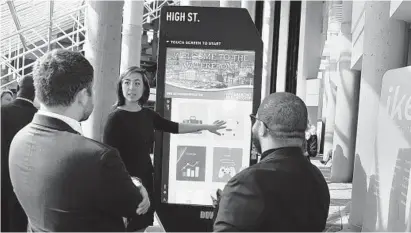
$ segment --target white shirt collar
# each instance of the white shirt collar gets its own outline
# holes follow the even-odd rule
[[[76,131],[82,135],[83,135],[81,124],[76,120],[66,116],[59,114],[46,111],[42,110],[38,110],[38,112],[36,113],[51,117],[61,120],[67,124]]]
[[[22,100],[30,103],[34,105],[33,101],[30,100],[26,98],[20,97],[15,98],[21,100]]]

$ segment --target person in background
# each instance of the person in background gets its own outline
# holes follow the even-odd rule
[[[13,88],[9,89],[13,94],[13,97],[16,97],[17,95],[18,89],[18,85],[17,88]]]
[[[308,153],[307,148],[308,147],[307,144],[307,140],[304,140],[303,143],[302,148],[304,157],[306,157],[308,161],[311,161]]]
[[[13,137],[25,126],[30,123],[37,110],[33,105],[33,102],[35,94],[32,76],[26,76],[19,80],[17,92],[17,98],[8,104],[1,107],[1,197],[2,201],[1,228],[1,232],[22,232],[27,230],[27,217],[23,210],[14,193],[9,174],[9,150]]]
[[[9,90],[5,90],[1,92],[1,106],[8,104],[13,101],[14,96],[12,91]]]
[[[28,218],[29,223],[28,232],[105,232],[109,231],[120,232],[125,230],[123,219],[136,213],[143,214],[148,210],[150,204],[146,190],[136,178],[131,178],[126,169],[116,149],[99,142],[83,136],[80,122],[88,119],[93,110],[93,68],[87,59],[79,52],[57,49],[47,53],[36,61],[33,68],[33,76],[36,96],[40,103],[40,109],[34,116],[33,121],[17,133],[11,143],[9,161],[11,182],[15,193]]]
[[[145,70],[138,67],[133,66],[124,71],[120,76],[117,86],[117,99],[116,107],[109,115],[104,131],[103,142],[113,147],[118,149],[128,171],[131,175],[141,178],[143,184],[146,188],[150,197],[151,203],[153,203],[153,173],[154,171],[150,156],[150,149],[154,142],[154,132],[157,130],[172,133],[189,133],[207,130],[212,133],[219,134],[218,130],[225,128],[225,121],[216,121],[213,125],[201,124],[185,124],[173,122],[162,117],[154,111],[148,108],[143,107],[149,97],[150,89]],[[127,231],[144,231],[144,229],[153,224],[155,207],[151,206],[149,211],[144,215],[135,215],[127,220]]]
[[[329,151],[328,149],[328,152],[324,154],[322,160],[319,161],[324,165],[327,165],[330,160],[331,162],[333,154],[333,152],[331,148]]]
[[[250,115],[253,124],[252,131],[252,140],[256,148],[261,155],[261,159],[258,163],[247,168],[234,176],[227,184],[222,192],[214,225],[214,232],[226,231],[239,232],[260,232],[264,231],[277,232],[301,231],[308,232],[322,232],[325,228],[330,202],[330,193],[326,182],[320,170],[309,162],[303,155],[302,146],[305,139],[305,131],[307,127],[307,108],[303,101],[294,94],[279,92],[267,96],[261,104],[256,115]]]
[[[306,149],[309,157],[315,157],[317,156],[318,140],[316,132],[316,128],[314,125],[310,125],[306,135],[306,144],[307,148]]]

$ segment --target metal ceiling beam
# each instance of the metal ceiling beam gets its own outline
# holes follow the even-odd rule
[[[20,21],[19,20],[15,9],[14,2],[12,0],[8,0],[5,2],[7,2],[9,9],[16,27],[17,31],[20,31],[21,29]],[[26,52],[28,50],[27,45],[25,39],[21,33],[19,33],[19,36],[24,49],[25,49]]]
[[[49,20],[48,37],[48,51],[52,50],[51,49],[51,43],[50,43],[52,39],[53,22],[53,18],[54,6],[54,0],[50,0],[49,3]]]

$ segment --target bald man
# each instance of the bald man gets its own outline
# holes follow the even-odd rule
[[[330,201],[330,196],[327,184],[320,170],[309,162],[303,155],[302,146],[305,139],[305,132],[307,125],[307,107],[301,99],[290,93],[274,93],[265,98],[261,104],[256,115],[250,115],[253,124],[252,131],[253,142],[261,157],[260,162],[240,172],[230,180],[224,189],[220,200],[218,213],[214,225],[214,231],[242,231],[255,232],[268,231],[272,232],[279,231],[289,231],[320,232],[324,230],[327,220]]]

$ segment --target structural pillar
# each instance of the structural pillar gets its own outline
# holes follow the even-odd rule
[[[241,7],[247,9],[253,21],[254,22],[255,22],[255,18],[256,4],[255,0],[241,0]],[[273,10],[274,12],[274,9]]]
[[[241,1],[239,0],[220,0],[220,7],[225,7],[240,8],[241,6]]]
[[[273,41],[274,19],[274,13],[275,1],[266,0],[264,1],[263,18],[262,34],[263,48],[263,68],[262,72],[261,95],[261,101],[270,94],[270,90],[272,73],[272,61]]]
[[[321,153],[322,130],[324,123],[322,120],[322,113],[324,102],[323,98],[324,94],[323,74],[323,72],[324,71],[320,70],[317,75],[317,79],[319,79],[319,86],[318,84],[319,90],[318,101],[317,118],[315,124],[317,132],[318,149],[317,150],[318,153]]]
[[[321,128],[318,133],[319,137],[319,151],[317,151],[321,154],[324,154],[324,141],[325,133],[327,106],[326,81],[326,77],[328,74],[328,72],[325,68],[321,73],[321,88],[319,98],[319,102],[321,102],[321,109],[319,106],[319,110],[318,115],[321,116]]]
[[[122,26],[123,30],[122,33],[121,56],[121,61],[120,72],[124,71],[131,66],[136,66],[140,67],[141,53],[141,40],[143,29],[142,25],[143,19],[144,1],[137,1],[127,0],[124,2],[123,13],[123,22]]]
[[[330,52],[328,70],[329,78],[326,82],[327,100],[327,106],[326,121],[324,137],[323,160],[328,160],[333,151],[333,143],[335,120],[336,101],[337,89],[339,85],[339,74],[337,68],[337,63],[339,59],[340,53],[340,45],[338,39],[338,35],[341,29],[341,16],[342,10],[341,6],[342,2],[338,0],[330,1],[327,7],[329,13],[328,16],[327,39],[326,44],[329,44]]]
[[[409,41],[408,48],[409,46],[408,51],[408,59],[407,66],[411,66],[411,24],[410,27],[408,31]]]
[[[325,80],[325,91],[327,103],[326,116],[326,120],[324,138],[323,160],[328,160],[329,156],[332,151],[333,147],[333,141],[335,121],[336,97],[338,84],[338,80],[336,79],[337,73],[337,65],[333,58],[328,65]]]
[[[341,32],[339,36],[339,42],[340,46],[337,78],[339,78],[338,84],[339,83],[336,102],[335,119],[333,142],[333,165],[331,171],[331,181],[346,183],[352,181],[353,172],[356,135],[358,112],[358,103],[360,83],[360,71],[350,70],[351,64],[351,47],[352,40],[351,29],[352,7],[352,2],[343,2],[343,21],[341,25]]]
[[[290,5],[291,5],[290,1],[281,1],[280,25],[279,33],[278,54],[278,61],[276,81],[276,92],[285,92],[286,82],[287,55],[288,45],[289,23],[290,9]]]
[[[307,4],[310,3],[306,1],[302,1],[301,4],[301,12],[300,27],[299,44],[298,59],[297,78],[297,82],[296,95],[302,99],[305,103],[306,95],[306,85],[307,71],[306,73],[307,67],[307,62],[309,62],[305,59],[309,56],[305,57],[306,50],[306,46],[310,46],[311,45],[307,45],[306,30],[307,12]]]
[[[378,181],[377,177],[374,173],[375,167],[375,139],[379,109],[379,102],[382,83],[382,77],[387,70],[403,67],[406,63],[404,54],[405,52],[407,41],[405,41],[407,29],[405,22],[390,19],[390,1],[365,1],[365,8],[364,38],[363,51],[359,104],[358,122],[355,155],[351,211],[350,214],[350,224],[358,227],[362,227],[362,231],[375,231],[376,223],[378,216],[379,209],[376,202],[378,191],[375,186]]]
[[[87,10],[86,23],[87,31],[85,45],[85,56],[90,62],[94,69],[94,84],[93,88],[94,96],[94,110],[88,120],[82,123],[83,132],[85,136],[101,142],[104,127],[109,113],[116,100],[115,85],[119,76],[121,49],[121,36],[123,1],[95,1],[88,1],[89,6]]]
[[[153,38],[151,43],[153,44],[152,49],[152,55],[154,60],[157,61],[158,57],[158,46],[159,40],[158,35],[158,31],[154,31],[153,36]]]

